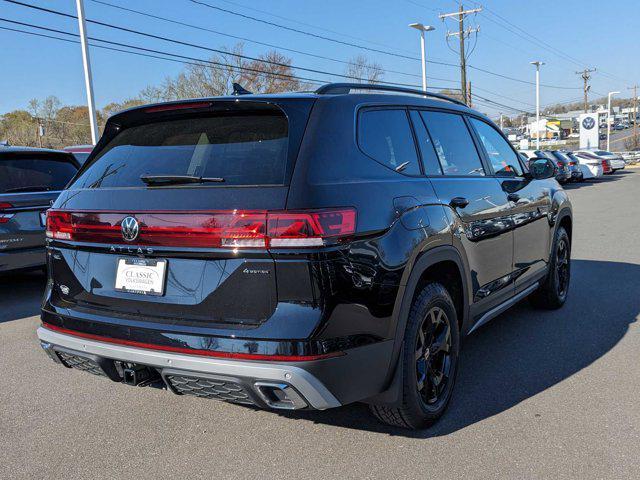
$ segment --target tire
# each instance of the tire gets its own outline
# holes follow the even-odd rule
[[[412,305],[405,330],[401,361],[403,369],[402,390],[402,403],[398,408],[378,405],[370,405],[371,412],[382,422],[392,426],[410,429],[421,429],[431,426],[443,415],[450,401],[456,377],[460,345],[460,338],[457,315],[454,304],[446,288],[438,283],[430,283],[419,292]]]
[[[529,298],[532,305],[537,308],[548,309],[552,310],[562,307],[566,301],[569,289],[570,281],[570,267],[571,261],[570,256],[571,246],[568,234],[564,228],[559,226],[555,233],[553,247],[549,265],[549,271],[543,283]]]

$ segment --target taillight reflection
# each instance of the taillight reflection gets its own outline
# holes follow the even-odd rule
[[[5,210],[13,207],[13,205],[9,203],[6,203],[0,202],[0,224],[3,224],[8,222],[15,214],[6,212]]]

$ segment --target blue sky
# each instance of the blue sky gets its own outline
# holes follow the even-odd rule
[[[541,71],[542,83],[562,88],[541,87],[542,105],[581,99],[582,80],[574,72],[585,67],[596,67],[591,84],[595,95],[618,89],[623,97],[632,95],[627,87],[640,80],[640,63],[635,53],[640,19],[640,2],[633,0],[601,2],[593,0],[531,1],[486,0],[484,13],[468,18],[468,26],[481,26],[476,47],[469,59],[470,65],[526,81],[534,81],[534,68],[528,63],[533,59],[546,62]],[[420,56],[418,32],[406,26],[414,21],[434,25],[436,30],[427,34],[428,59],[457,64],[458,56],[447,47],[445,33],[458,27],[452,20],[442,24],[437,13],[456,10],[459,2],[452,0],[372,0],[367,1],[325,0],[321,1],[269,0],[254,3],[249,0],[203,0],[210,4],[298,29],[373,48],[416,57]],[[0,113],[26,107],[29,99],[56,95],[66,104],[85,104],[85,96],[80,46],[0,29],[1,60],[0,91]],[[103,0],[111,3],[196,25],[285,47],[346,60],[361,53],[390,70],[418,75],[414,77],[386,72],[385,81],[420,84],[420,62],[334,43],[267,25],[195,4],[187,0]],[[160,83],[165,77],[177,74],[184,67],[177,63],[92,48],[91,57],[97,106],[130,98],[146,86]],[[89,0],[85,0],[86,17],[210,47],[232,46],[236,41],[230,38],[121,11]],[[517,82],[470,69],[468,74],[476,94],[511,107],[529,111],[534,110],[535,94],[533,85]],[[76,20],[36,11],[0,0],[0,17],[77,33]],[[208,52],[88,24],[89,35],[206,59]],[[459,87],[459,68],[429,64],[428,75],[439,79],[430,81],[430,85]],[[342,73],[345,65],[284,51],[298,66]],[[75,14],[75,0],[23,0],[29,3]],[[268,48],[245,42],[245,53],[249,55],[264,53]],[[499,112],[514,113],[506,108],[478,105],[479,109],[494,116]],[[34,30],[0,21],[0,27]],[[302,76],[331,79],[327,76],[298,72]],[[473,8],[477,3],[469,1],[464,7]]]

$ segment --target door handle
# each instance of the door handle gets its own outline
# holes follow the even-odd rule
[[[508,201],[516,203],[520,200],[520,196],[516,193],[509,193],[507,196]]]
[[[449,204],[451,207],[456,208],[464,208],[469,204],[469,200],[463,197],[455,197],[453,198],[452,198]]]

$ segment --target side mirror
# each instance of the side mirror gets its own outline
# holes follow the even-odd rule
[[[550,159],[542,158],[533,158],[529,163],[529,170],[531,178],[537,180],[548,179],[554,177],[557,173],[557,166]]]

